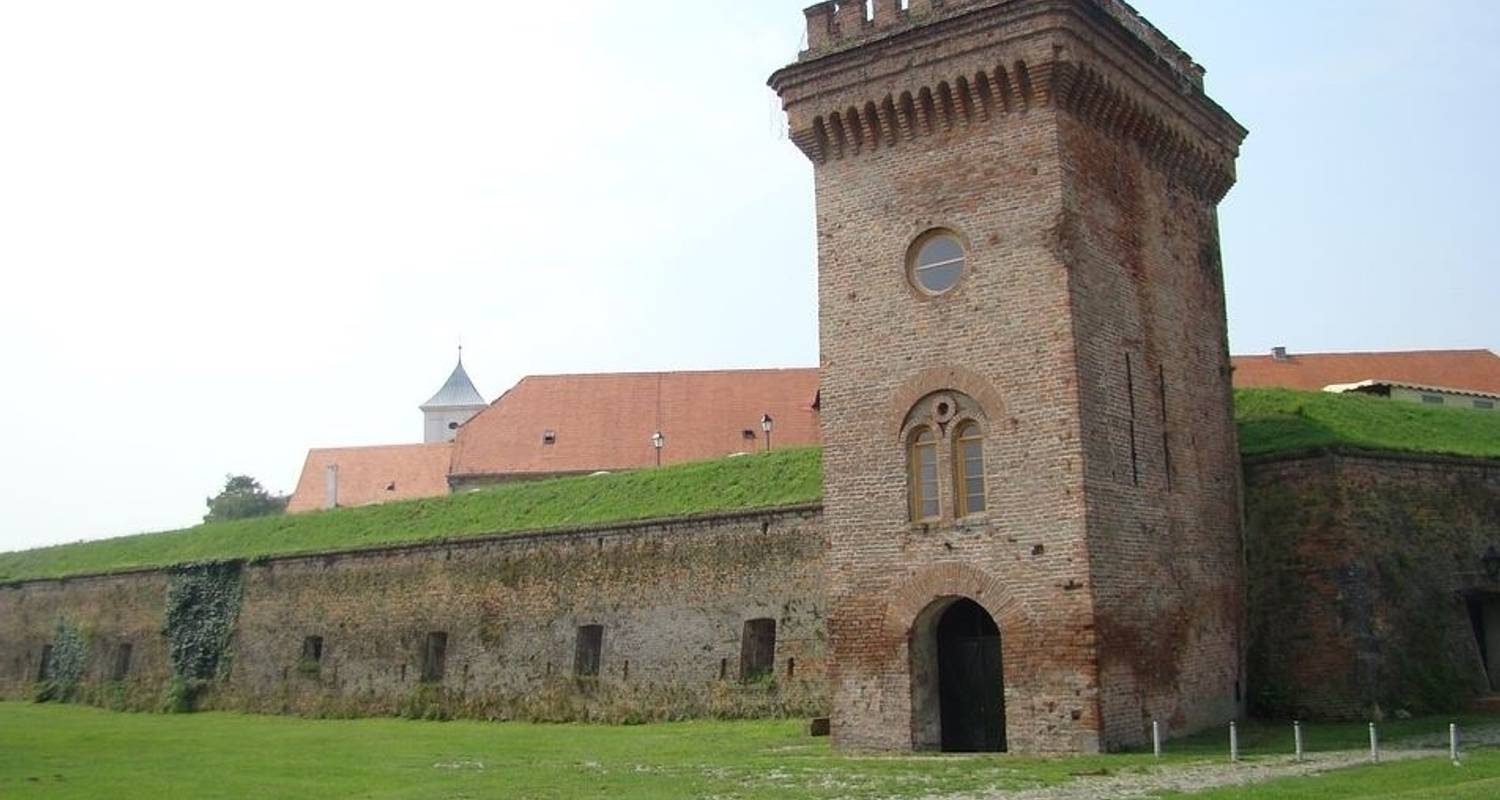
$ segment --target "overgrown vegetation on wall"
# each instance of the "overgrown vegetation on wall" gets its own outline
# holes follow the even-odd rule
[[[38,702],[69,702],[77,699],[81,686],[87,655],[88,643],[87,638],[78,626],[65,619],[58,619],[46,659],[45,671],[36,687],[35,698]]]
[[[192,711],[202,693],[216,681],[227,677],[231,654],[231,648],[243,590],[241,562],[223,562],[186,566],[174,570],[168,584],[163,632],[166,640],[174,675],[163,704],[168,711]]]
[[[402,696],[366,692],[225,697],[220,705],[262,713],[289,713],[316,718],[356,718],[390,716],[433,721],[458,719],[550,723],[639,724],[697,719],[733,719],[808,718],[828,715],[831,704],[824,680],[766,681],[744,684],[734,681],[718,681],[706,686],[677,683],[630,683],[598,682],[586,685],[574,676],[549,678],[539,686],[516,692],[480,691],[421,684]]]
[[[1378,451],[1489,457],[1500,457],[1500,414],[1493,412],[1430,407],[1363,395],[1267,389],[1235,391],[1236,413],[1241,453],[1248,456],[1339,446]]]
[[[503,534],[814,503],[821,497],[821,450],[805,448],[617,474],[510,484],[482,491],[410,502],[210,524],[184,530],[68,545],[0,555],[0,581],[70,576],[202,562],[319,552],[489,534]]]

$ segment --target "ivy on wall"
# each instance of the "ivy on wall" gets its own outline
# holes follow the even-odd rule
[[[236,626],[242,594],[242,562],[234,561],[197,564],[174,569],[169,577],[163,630],[173,670],[173,680],[168,688],[165,706],[170,711],[192,711],[201,692],[213,682],[227,677],[231,656],[231,645]]]
[[[64,619],[58,619],[44,671],[35,693],[35,699],[39,702],[55,701],[66,702],[76,699],[83,676],[88,646],[87,638],[78,626]]]

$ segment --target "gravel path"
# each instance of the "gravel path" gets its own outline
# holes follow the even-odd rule
[[[1260,756],[1249,762],[1153,768],[1146,771],[1096,777],[1081,777],[1068,784],[1038,789],[964,794],[929,798],[925,800],[1114,800],[1152,797],[1167,791],[1190,793],[1228,787],[1257,784],[1284,777],[1305,776],[1364,765],[1369,762],[1369,751],[1340,751],[1309,754],[1299,763],[1290,756],[1267,758]],[[1380,753],[1383,763],[1423,758],[1447,758],[1447,739],[1443,733],[1394,741]],[[1500,726],[1490,726],[1461,732],[1466,745],[1500,744]]]

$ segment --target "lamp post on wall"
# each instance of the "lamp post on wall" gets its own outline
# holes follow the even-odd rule
[[[768,413],[762,416],[761,426],[765,435],[766,443],[766,451],[770,453],[774,420]]]
[[[1485,573],[1491,581],[1500,580],[1500,550],[1497,550],[1496,546],[1491,545],[1482,557],[1481,562],[1484,568]]]
[[[652,445],[655,450],[656,464],[657,468],[661,466],[661,456],[664,445],[664,437],[661,431],[656,431],[651,438]]]

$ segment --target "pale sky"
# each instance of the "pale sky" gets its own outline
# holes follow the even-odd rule
[[[461,340],[470,374],[490,400],[529,373],[816,365],[817,331],[811,167],[789,142],[766,77],[798,52],[805,0],[646,0],[550,3],[264,0],[0,1],[0,551],[194,524],[228,472],[253,474],[274,491],[292,490],[307,447],[419,441],[419,404],[442,384]],[[1208,92],[1252,131],[1239,164],[1241,181],[1220,209],[1234,351],[1500,347],[1492,232],[1500,218],[1500,156],[1491,141],[1500,116],[1500,7],[1487,0],[1133,0],[1139,9],[1208,68]]]

